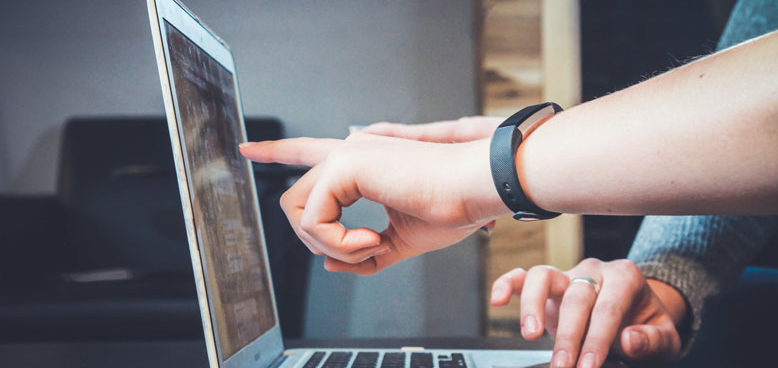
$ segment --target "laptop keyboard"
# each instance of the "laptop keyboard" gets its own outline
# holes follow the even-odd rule
[[[351,360],[352,352],[332,352],[326,360],[322,366],[322,368],[343,368],[347,367],[350,360]]]
[[[410,354],[410,363],[408,368],[467,368],[464,355],[460,353],[453,353],[449,355],[433,355],[433,353],[423,352],[415,352],[411,353],[401,352],[387,352],[382,355],[377,352],[358,352],[352,360],[354,352],[344,352],[340,351],[332,352],[327,356],[327,352],[317,351],[311,355],[309,359],[303,366],[303,368],[379,368],[406,368],[406,361]],[[437,365],[434,363],[437,359]]]
[[[377,364],[378,356],[379,358],[379,353],[375,352],[359,352],[351,366],[351,368],[375,368]]]
[[[325,356],[325,352],[315,352],[309,359],[303,367],[304,368],[316,368]]]
[[[390,353],[385,353],[381,364],[381,368],[405,368],[405,359],[406,353],[402,352],[392,352]]]

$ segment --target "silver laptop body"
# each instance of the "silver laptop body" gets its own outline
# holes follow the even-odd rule
[[[238,153],[238,144],[247,140],[233,56],[227,45],[189,10],[176,0],[147,0],[150,20],[191,255],[209,362],[211,367],[242,368],[449,368],[524,367],[550,361],[551,351],[464,350],[386,349],[284,349],[272,284],[257,196],[250,163]]]

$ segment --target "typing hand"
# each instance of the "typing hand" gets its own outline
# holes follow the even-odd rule
[[[500,215],[508,212],[494,188],[489,167],[489,140],[452,144],[431,143],[356,132],[345,140],[301,138],[243,144],[240,151],[244,156],[254,161],[313,166],[311,170],[302,177],[282,196],[281,205],[294,231],[314,254],[326,254],[325,268],[331,271],[351,272],[364,275],[371,274],[402,260],[448,246],[459,241]],[[384,205],[389,219],[388,227],[380,233],[368,228],[346,229],[339,221],[343,207],[347,207],[362,197]]]
[[[632,361],[670,361],[678,358],[681,346],[679,334],[676,328],[685,315],[685,302],[675,289],[658,281],[645,279],[639,269],[631,262],[624,260],[605,262],[594,259],[585,259],[566,273],[549,266],[535,266],[528,271],[515,269],[499,277],[493,284],[491,302],[495,306],[502,306],[508,303],[513,294],[521,298],[521,332],[526,339],[535,340],[542,336],[544,329],[555,338],[554,351],[550,367],[573,367],[590,368],[601,367],[612,347],[617,355]],[[592,278],[594,285],[582,276]]]

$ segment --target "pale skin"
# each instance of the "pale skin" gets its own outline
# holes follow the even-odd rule
[[[545,329],[555,340],[551,367],[600,367],[610,351],[627,360],[640,361],[669,361],[678,357],[681,347],[681,340],[677,329],[686,316],[686,305],[680,294],[671,286],[655,280],[646,280],[634,264],[626,260],[604,262],[594,259],[586,259],[566,273],[549,266],[535,266],[528,271],[516,269],[504,274],[493,283],[491,305],[502,306],[508,303],[512,295],[519,297],[521,302],[521,333],[526,339],[533,340],[540,338]],[[598,293],[591,285],[583,283],[571,283],[571,277],[584,276],[593,278],[601,287]]]
[[[678,357],[680,350],[680,339],[678,328],[687,316],[686,304],[680,293],[672,287],[657,280],[646,280],[634,264],[624,260],[606,263],[588,258],[569,271],[563,272],[549,266],[536,266],[529,270],[515,269],[498,278],[493,284],[491,302],[495,306],[505,306],[513,294],[521,299],[521,332],[527,340],[536,340],[542,336],[544,329],[556,339],[551,367],[573,367],[579,359],[583,368],[587,363],[597,367],[610,350],[625,359],[635,361],[672,361]],[[363,130],[368,133],[431,142],[458,142],[476,140],[491,134],[502,118],[477,117],[419,125],[376,123]],[[603,287],[598,294],[588,285],[570,285],[571,276],[590,276]],[[591,353],[589,360],[585,362],[587,353]]]
[[[554,116],[529,135],[518,149],[515,162],[524,191],[539,207],[556,212],[597,214],[766,214],[778,212],[778,122],[778,32],[774,32],[691,63],[618,92],[581,105]],[[489,136],[500,119],[474,118],[466,124],[482,127],[460,132],[465,123],[451,122],[412,128],[388,124],[374,125],[344,140],[301,138],[243,144],[240,152],[254,161],[312,166],[311,170],[284,194],[281,204],[295,232],[314,254],[326,254],[325,267],[332,271],[372,274],[407,258],[449,246],[508,212],[494,188],[489,167]],[[566,311],[592,322],[584,336],[585,323],[576,325],[573,336],[557,335],[554,363],[565,351],[564,366],[596,367],[602,364],[612,344],[623,356],[671,358],[678,355],[677,332],[666,323],[678,324],[686,313],[683,299],[669,286],[639,277],[619,289],[612,281],[607,288],[609,269],[630,267],[617,264],[593,265],[589,262],[586,275],[601,281],[603,286],[593,305],[582,298],[568,308],[561,298],[560,318]],[[342,209],[362,197],[385,205],[390,225],[381,232],[366,228],[346,229],[339,221]],[[528,276],[518,285],[515,274],[500,282],[511,282],[508,294],[521,295],[523,305],[527,290],[543,289],[544,283]],[[546,329],[556,329],[539,308],[528,310],[538,324],[532,331],[522,330],[525,337],[532,338]],[[648,350],[633,349],[630,339],[633,323],[638,332],[646,332]],[[559,293],[550,291],[527,298],[529,306],[559,299]],[[656,318],[632,319],[634,311],[656,310]],[[599,307],[601,301],[620,294],[622,304]],[[595,318],[602,309],[615,313],[610,319]],[[575,290],[587,286],[577,284],[565,290]]]

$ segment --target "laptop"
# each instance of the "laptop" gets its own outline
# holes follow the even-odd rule
[[[209,363],[214,368],[493,368],[532,366],[549,362],[551,351],[387,349],[284,349],[274,295],[256,189],[250,163],[239,154],[238,144],[247,140],[234,60],[229,47],[193,13],[176,0],[148,0],[148,8],[182,205]]]

